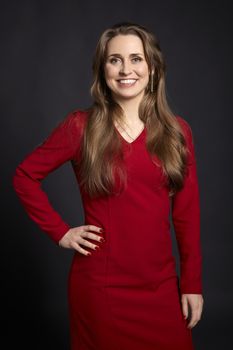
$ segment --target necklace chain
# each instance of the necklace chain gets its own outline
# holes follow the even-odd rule
[[[125,132],[133,141],[139,136],[141,132],[144,128],[144,123],[140,131],[137,136],[133,138],[126,130],[126,129],[121,126],[120,126]],[[128,126],[126,127],[129,127],[127,123],[123,122],[126,123],[124,124]]]

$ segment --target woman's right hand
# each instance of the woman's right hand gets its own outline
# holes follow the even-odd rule
[[[74,249],[80,253],[86,255],[91,255],[91,253],[84,249],[80,244],[84,246],[88,247],[92,249],[98,249],[99,245],[94,244],[87,240],[86,239],[86,238],[100,242],[105,242],[104,238],[90,231],[98,232],[99,233],[103,232],[103,229],[94,225],[84,225],[72,228],[71,228],[67,231],[65,235],[60,239],[59,244],[60,247]]]

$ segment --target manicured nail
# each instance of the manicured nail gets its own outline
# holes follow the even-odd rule
[[[91,255],[93,254],[89,252],[88,251],[87,256]]]
[[[102,233],[104,231],[101,227],[99,231],[100,232]]]

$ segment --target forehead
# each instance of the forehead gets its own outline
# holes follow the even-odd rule
[[[118,35],[109,40],[109,41],[107,45],[107,53],[108,55],[115,54],[122,54],[139,53],[144,54],[144,50],[142,40],[136,35],[130,34],[126,34],[128,35]]]

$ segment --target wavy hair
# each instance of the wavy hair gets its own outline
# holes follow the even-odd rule
[[[164,184],[169,187],[169,196],[173,195],[182,188],[184,179],[187,157],[186,141],[179,123],[177,119],[168,106],[165,89],[165,75],[166,67],[159,43],[155,35],[143,26],[128,22],[121,22],[105,30],[100,37],[95,50],[92,67],[93,73],[93,80],[90,92],[94,102],[91,107],[87,109],[88,115],[86,127],[84,131],[79,168],[81,184],[91,197],[102,195],[108,195],[114,192],[114,186],[117,180],[122,185],[126,184],[127,177],[123,162],[123,154],[120,140],[114,127],[114,121],[121,123],[123,115],[123,111],[120,105],[115,102],[105,81],[104,68],[108,43],[114,36],[132,34],[138,36],[142,41],[146,61],[148,65],[150,77],[149,82],[139,106],[139,117],[144,123],[147,131],[146,146],[154,164],[160,167],[165,180]],[[154,92],[150,91],[151,78],[153,80]]]

